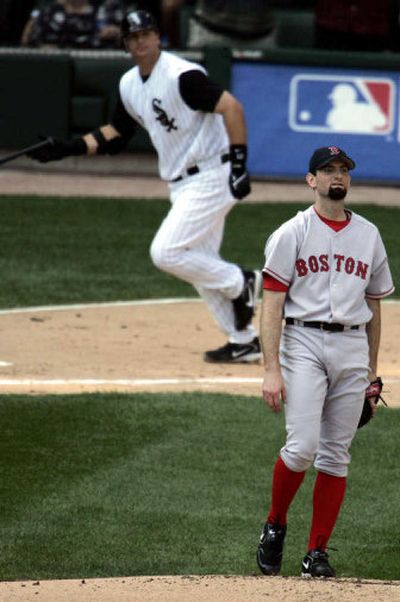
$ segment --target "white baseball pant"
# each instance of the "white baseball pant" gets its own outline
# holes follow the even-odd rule
[[[238,266],[222,259],[219,252],[223,237],[225,218],[236,201],[230,193],[228,182],[230,165],[227,163],[184,178],[176,183],[169,183],[170,191],[171,209],[162,223],[151,244],[150,253],[153,262],[158,268],[192,284],[204,300],[218,325],[232,343],[247,343],[257,335],[251,323],[245,330],[237,331],[234,324],[234,315],[231,300],[239,296],[242,290],[244,282],[243,273]]]

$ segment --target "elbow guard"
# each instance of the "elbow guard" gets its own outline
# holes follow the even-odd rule
[[[126,148],[128,143],[129,139],[119,135],[111,139],[107,140],[104,136],[100,129],[99,129],[92,132],[91,133],[96,140],[98,144],[97,150],[97,154],[107,154],[112,155],[117,154]]]

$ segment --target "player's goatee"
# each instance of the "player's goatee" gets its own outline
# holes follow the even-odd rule
[[[328,193],[329,198],[332,200],[340,200],[344,199],[347,193],[347,190],[343,187],[334,186],[330,186]]]

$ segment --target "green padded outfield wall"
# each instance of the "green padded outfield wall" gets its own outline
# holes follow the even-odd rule
[[[81,135],[107,122],[111,115],[116,102],[119,78],[133,65],[127,53],[100,51],[64,51],[47,52],[23,49],[0,49],[0,148],[17,148],[36,142],[38,135],[51,135],[62,138]],[[179,53],[189,59],[204,63],[211,77],[224,87],[229,88],[231,57],[229,49],[209,48],[204,53],[198,52]],[[152,150],[152,145],[146,132],[140,127],[128,146],[129,150],[145,151]]]
[[[71,87],[71,62],[68,55],[0,53],[0,148],[11,148],[29,145],[37,141],[39,135],[53,135],[59,137],[64,137],[68,135],[69,112]]]

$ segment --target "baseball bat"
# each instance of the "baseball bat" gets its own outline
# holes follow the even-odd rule
[[[31,145],[4,157],[0,159],[0,166],[15,159],[26,154],[26,153],[37,149],[52,143],[53,139],[52,137],[47,137],[47,138],[35,144]]]

